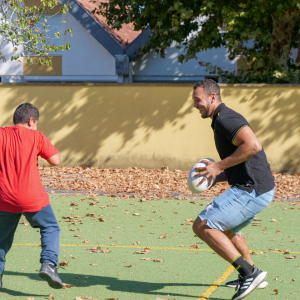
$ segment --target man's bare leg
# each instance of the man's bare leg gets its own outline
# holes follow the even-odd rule
[[[253,265],[253,263],[249,250],[247,242],[244,237],[240,234],[236,234],[232,231],[230,230],[226,230],[228,231],[224,231],[224,233],[230,240],[237,250],[247,262],[251,265]]]
[[[202,221],[199,217],[194,221],[193,230],[198,237],[202,240],[207,243],[208,246],[224,259],[230,263],[238,256],[241,255],[237,249],[230,239],[221,231],[216,229],[212,229],[206,225],[207,220]]]

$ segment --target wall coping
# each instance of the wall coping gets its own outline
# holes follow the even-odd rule
[[[174,87],[178,86],[179,87],[186,86],[193,87],[194,84],[188,83],[72,83],[62,82],[58,83],[58,82],[54,83],[42,82],[22,82],[20,83],[0,83],[0,86],[167,86]],[[285,88],[289,87],[296,88],[300,88],[300,84],[218,84],[222,88],[242,87],[249,88],[261,88],[270,87]]]

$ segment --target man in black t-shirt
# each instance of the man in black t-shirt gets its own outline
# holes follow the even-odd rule
[[[260,270],[254,265],[249,253],[247,242],[241,235],[240,230],[251,223],[256,215],[270,204],[274,196],[275,190],[275,183],[263,148],[244,117],[226,106],[221,99],[219,86],[214,80],[206,79],[195,84],[193,94],[194,106],[199,112],[202,118],[211,118],[215,142],[221,161],[217,162],[206,161],[207,167],[196,168],[200,176],[205,175],[209,182],[215,178],[215,183],[227,181],[232,187],[215,199],[202,211],[194,222],[193,229],[196,235],[205,242],[218,254],[233,265],[239,273],[239,279],[225,284],[230,287],[236,287],[236,292],[231,300],[243,299],[256,288],[263,288],[268,285],[265,280],[267,273]]]

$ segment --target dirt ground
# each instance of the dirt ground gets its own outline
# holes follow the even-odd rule
[[[126,198],[139,198],[146,199],[169,198],[185,198],[189,199],[193,198],[210,197],[214,197],[222,193],[230,187],[227,183],[220,183],[204,193],[198,194],[194,194],[190,191],[187,183],[189,171],[175,170],[171,171],[166,167],[159,169],[146,169],[133,167],[125,169],[107,169],[95,167],[90,168],[84,167],[49,167],[41,166],[39,169],[43,184],[50,193],[56,191],[71,191],[95,193]],[[290,174],[272,173],[275,178],[276,188],[275,199],[293,199],[297,200],[300,196],[300,174]]]

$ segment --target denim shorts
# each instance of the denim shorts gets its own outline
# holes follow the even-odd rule
[[[249,193],[236,187],[232,187],[216,198],[210,203],[207,206],[199,215],[199,217],[202,221],[207,220],[207,224],[210,228],[225,231],[231,229],[234,233],[238,234],[240,230],[250,224],[258,213],[260,212],[270,204],[274,197],[275,192],[275,188],[259,196],[254,188],[251,193]]]

